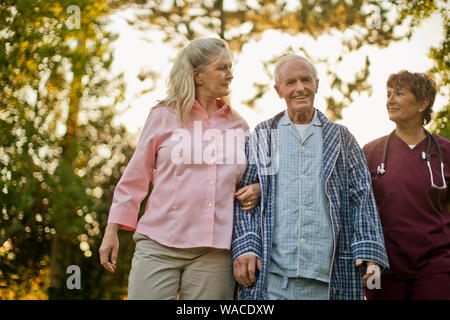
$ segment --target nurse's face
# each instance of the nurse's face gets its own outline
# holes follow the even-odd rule
[[[397,88],[387,87],[387,105],[386,103],[389,119],[397,124],[404,123],[404,124],[411,123],[420,123],[422,126],[424,117],[423,115],[426,108],[426,102],[421,102],[417,101],[413,93],[409,89],[405,88]]]

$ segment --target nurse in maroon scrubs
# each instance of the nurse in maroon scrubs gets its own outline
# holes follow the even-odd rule
[[[450,177],[450,140],[425,131],[424,125],[430,122],[436,91],[435,83],[424,74],[401,71],[390,76],[387,82],[387,107],[389,119],[396,124],[395,130],[389,135],[377,139],[367,144],[363,149],[365,153],[372,178],[373,189],[381,219],[391,270],[381,276],[381,289],[366,289],[366,296],[368,300],[392,299],[413,300],[436,299],[450,300],[450,192],[448,188]]]

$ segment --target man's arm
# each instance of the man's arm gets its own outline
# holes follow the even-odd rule
[[[346,137],[348,145],[348,150],[347,163],[351,203],[352,207],[353,229],[353,241],[351,245],[357,266],[362,265],[362,261],[373,262],[380,266],[384,271],[389,268],[387,253],[384,244],[384,240],[381,223],[372,189],[371,178],[364,154],[360,147],[351,133],[346,130]],[[365,278],[369,277],[366,273]]]
[[[234,205],[234,215],[232,245],[232,253],[234,272],[234,276],[239,283],[247,287],[256,281],[256,268],[260,269],[261,247],[260,211],[261,207],[260,204],[253,209],[245,211],[239,201],[235,198]],[[246,143],[245,149],[247,161],[247,165],[238,188],[241,188],[248,185],[259,182],[257,168],[255,158],[250,146],[250,137]]]

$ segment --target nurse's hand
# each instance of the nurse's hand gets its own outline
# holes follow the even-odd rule
[[[379,276],[381,274],[380,267],[376,262],[368,261],[367,262],[367,266],[365,275],[363,276],[363,280],[364,286],[367,286],[367,281],[370,276],[374,275],[374,274]],[[356,267],[358,267],[362,266],[363,262],[362,260],[357,260],[355,264]]]
[[[235,194],[235,196],[239,201],[242,206],[242,210],[248,211],[256,207],[260,202],[260,194],[261,196],[260,188],[260,184],[258,183],[256,184],[252,184],[244,187],[238,190]]]

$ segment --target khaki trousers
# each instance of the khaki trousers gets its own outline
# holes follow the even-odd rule
[[[227,300],[233,298],[235,283],[232,266],[230,250],[203,247],[195,248],[175,248],[164,246],[142,234],[135,232],[133,236],[136,246],[129,277],[128,300],[168,300],[178,298],[184,300]]]

